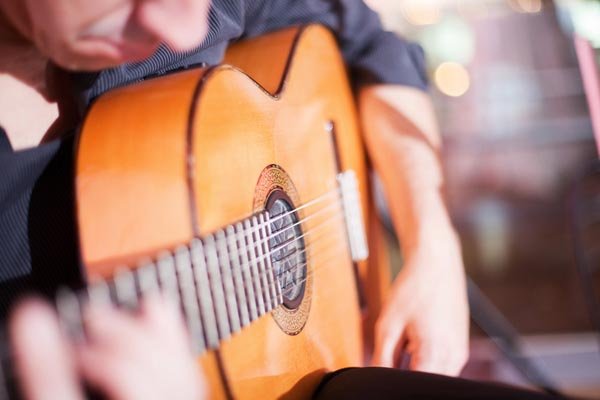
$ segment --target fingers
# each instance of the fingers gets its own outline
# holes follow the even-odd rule
[[[458,376],[465,364],[468,357],[468,353],[467,346],[454,345],[450,345],[441,340],[436,340],[434,337],[429,339],[421,341],[414,341],[409,345],[408,350],[411,355],[411,361],[409,367],[412,370],[424,372],[435,373],[451,376]]]
[[[410,355],[410,362],[408,366],[410,370],[456,376],[460,373],[465,364],[468,357],[468,342],[458,343],[447,334],[436,334],[434,328],[430,327],[426,329],[421,328],[413,321],[406,323],[399,316],[392,320],[384,314],[378,321],[375,328],[375,346],[371,364],[375,366],[390,367],[396,367],[396,356],[400,347],[406,345],[405,351]]]
[[[412,370],[431,373],[443,373],[444,367],[440,351],[436,352],[431,344],[427,343],[425,343],[418,345],[409,347],[409,351],[411,355],[411,361],[409,367]]]
[[[175,302],[161,295],[155,296],[150,296],[144,299],[141,305],[140,312],[141,317],[149,328],[165,334],[165,339],[170,338],[178,343],[185,344],[188,352],[192,349],[187,345],[191,342],[186,330],[182,315]]]
[[[56,315],[49,306],[40,301],[29,301],[18,308],[10,323],[10,332],[14,349],[17,373],[20,377],[25,398],[35,400],[55,399],[76,400],[83,399],[80,380],[84,380],[101,393],[114,400],[135,399],[156,400],[165,398],[197,400],[206,397],[205,384],[190,349],[188,336],[177,308],[160,297],[143,301],[139,314],[132,315],[107,306],[89,306],[85,311],[87,340],[74,348],[62,334]]]
[[[380,318],[377,322],[375,328],[375,342],[373,356],[371,364],[374,366],[389,367],[394,367],[394,364],[396,351],[401,341],[405,327],[405,324],[402,319],[398,318],[391,319],[389,318]]]
[[[461,349],[457,349],[447,361],[446,366],[445,374],[451,376],[458,376],[462,371],[468,359],[469,355],[468,344]]]
[[[67,340],[63,335],[56,317],[52,309],[44,303],[38,300],[30,300],[20,305],[11,319],[10,332],[14,355],[16,372],[25,398],[33,400],[58,399],[72,400],[84,398],[80,389],[73,356]]]
[[[195,399],[202,398],[202,391],[204,384],[190,349],[188,337],[178,311],[175,306],[158,297],[142,301],[140,312],[134,316],[108,307],[90,306],[86,313],[86,328],[89,340],[78,349],[78,358],[80,370],[83,377],[89,384],[105,393],[112,400],[140,398],[149,400],[167,398]]]
[[[140,366],[136,366],[131,356],[138,352],[137,347],[148,347],[147,351],[152,351],[151,347],[145,344],[146,340],[134,317],[107,306],[91,306],[86,309],[85,325],[88,341],[77,348],[77,357],[80,371],[84,379],[92,386],[100,390],[111,399],[139,398],[140,394],[136,387],[144,383],[139,376]]]

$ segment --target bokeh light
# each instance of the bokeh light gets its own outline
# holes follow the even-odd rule
[[[431,25],[440,21],[441,17],[441,8],[439,2],[430,0],[407,0],[402,3],[402,13],[404,17],[410,24],[419,26],[422,25]]]
[[[600,1],[586,1],[558,0],[558,5],[563,13],[568,13],[567,18],[566,29],[574,29],[578,35],[585,38],[591,42],[593,47],[600,48]]]
[[[434,74],[434,80],[437,87],[441,92],[448,96],[457,97],[464,95],[468,90],[470,86],[470,77],[466,68],[461,64],[453,62],[444,62],[437,67]]]
[[[541,11],[543,6],[542,4],[542,0],[508,0],[509,6],[514,10],[521,13],[536,13]]]
[[[419,42],[423,45],[431,65],[436,65],[446,61],[450,61],[465,65],[467,65],[472,61],[475,50],[475,36],[473,30],[463,18],[455,15],[447,15],[437,24],[428,28],[417,35]]]

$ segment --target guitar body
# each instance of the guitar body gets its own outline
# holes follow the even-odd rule
[[[386,266],[374,265],[385,263],[378,225],[371,212],[365,159],[352,94],[346,78],[345,67],[330,33],[322,27],[312,26],[282,31],[231,46],[223,65],[207,69],[190,70],[109,92],[96,101],[85,121],[78,147],[76,182],[80,244],[88,281],[111,277],[121,265],[136,265],[138,261],[219,229],[266,208],[272,192],[284,193],[288,202],[296,207],[335,191],[337,173],[350,169],[356,172],[371,251],[369,261],[353,262],[343,220],[324,213],[309,213],[308,208],[297,211],[305,235],[306,275],[302,293],[293,307],[279,306],[221,342],[218,349],[205,352],[198,360],[208,383],[211,398],[309,398],[325,373],[344,367],[362,365],[365,358],[363,324],[365,317],[372,322],[385,292]],[[361,310],[357,281],[364,287],[368,314]]]

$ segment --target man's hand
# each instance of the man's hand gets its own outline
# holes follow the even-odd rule
[[[70,345],[62,333],[55,314],[49,305],[39,300],[28,300],[24,303],[20,304],[12,316],[9,325],[15,372],[23,398],[30,400],[60,399],[69,400],[84,399],[83,394],[80,387],[75,365],[74,354]]]
[[[466,304],[464,275],[458,242],[452,233],[433,232],[429,237],[431,243],[425,245],[409,254],[401,272],[394,282],[389,298],[382,311],[376,325],[373,363],[380,366],[393,367],[399,346],[405,346],[405,351],[411,355],[410,369],[458,376],[467,359],[468,349],[468,310]]]
[[[81,382],[85,381],[88,385],[113,400],[150,399],[179,399],[194,400],[204,398],[204,381],[190,350],[188,338],[178,311],[175,306],[157,297],[145,300],[138,314],[130,315],[109,307],[89,307],[84,314],[89,339],[86,343],[74,346],[63,336],[56,316],[50,306],[38,300],[31,300],[19,306],[10,322],[11,339],[15,355],[16,369],[25,398],[32,400],[52,399],[77,400],[84,398]]]
[[[143,399],[148,400],[172,399],[187,400],[204,398],[203,391],[204,387],[198,367],[189,344],[189,338],[185,330],[180,312],[174,304],[157,296],[144,299],[138,313],[134,317],[111,307],[91,307],[87,310],[85,319],[88,341],[77,349],[77,357],[82,377],[93,387],[106,394],[108,398],[115,400]]]
[[[392,286],[388,301],[384,306],[375,327],[375,346],[372,363],[376,365],[393,367],[399,351],[406,350],[411,356],[410,369],[452,375],[458,375],[468,356],[468,331],[469,323],[464,270],[459,241],[450,221],[443,197],[443,176],[439,154],[440,140],[431,102],[425,92],[400,86],[381,85],[367,87],[360,92],[359,102],[365,140],[374,166],[382,180],[392,218],[402,246],[405,264]]]

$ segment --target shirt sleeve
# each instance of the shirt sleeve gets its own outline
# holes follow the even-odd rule
[[[426,90],[428,85],[425,64],[424,52],[419,45],[407,41],[393,33],[384,30],[378,15],[361,0],[249,0],[246,7],[244,36],[255,36],[270,31],[289,26],[311,23],[320,23],[330,28],[336,37],[343,56],[348,66],[352,81],[356,85],[383,83],[404,85]]]

